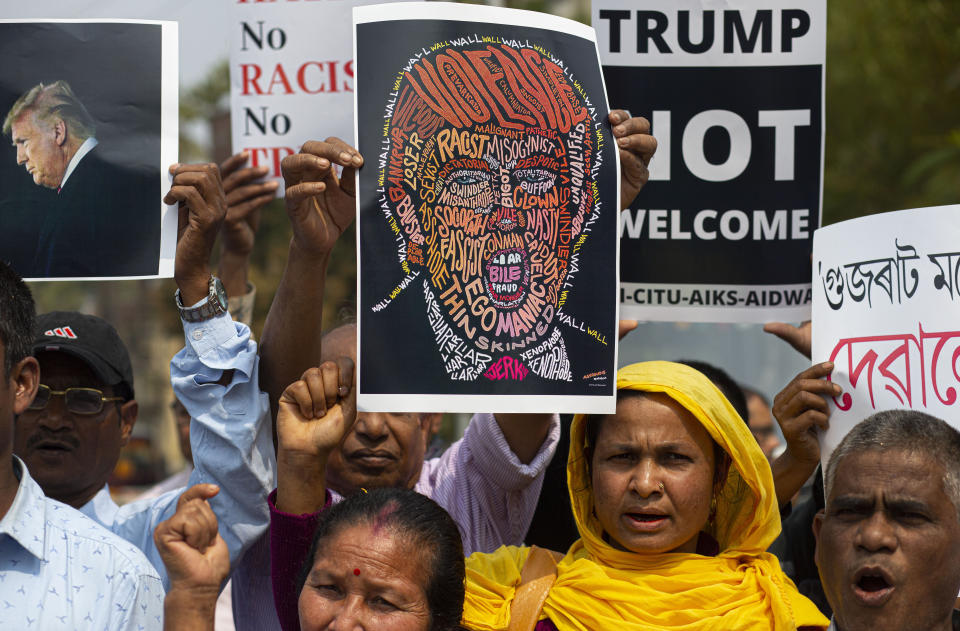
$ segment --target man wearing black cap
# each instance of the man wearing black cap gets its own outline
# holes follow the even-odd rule
[[[35,320],[34,304],[28,288],[10,267],[0,261],[0,372],[4,376],[0,383],[0,603],[0,629],[104,629],[126,630],[156,628],[163,611],[163,590],[159,574],[140,550],[73,509],[45,495],[27,466],[13,454],[15,420],[24,414],[37,392],[39,377],[38,361],[29,355]],[[89,406],[108,404],[83,393],[78,400]]]
[[[231,321],[221,283],[210,274],[209,257],[227,208],[216,165],[179,165],[166,203],[180,202],[180,227],[175,260],[175,277],[179,288],[177,301],[184,327],[186,346],[170,362],[175,394],[192,416],[191,440],[195,467],[188,484],[216,483],[221,491],[209,501],[220,520],[220,532],[230,549],[232,566],[267,528],[268,514],[262,500],[274,486],[275,466],[269,415],[251,412],[266,409],[265,395],[246,386],[259,378],[256,347],[246,326]],[[119,507],[111,498],[106,484],[137,419],[138,405],[134,397],[134,381],[128,351],[112,325],[97,317],[71,312],[54,312],[41,315],[33,352],[41,367],[38,395],[16,422],[14,452],[24,460],[46,494],[74,507],[141,549],[167,583],[166,572],[152,536],[158,523],[172,516],[183,488]],[[218,353],[222,347],[242,358],[226,369]],[[210,410],[237,410],[225,424]]]
[[[15,448],[47,495],[79,509],[92,500],[104,487],[118,460],[121,448],[127,443],[137,418],[138,405],[134,397],[132,368],[126,348],[111,324],[95,316],[71,312],[56,311],[38,316],[39,335],[34,339],[33,354],[41,365],[41,383],[34,401],[17,423]]]

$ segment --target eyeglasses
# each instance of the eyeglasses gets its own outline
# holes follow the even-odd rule
[[[102,412],[104,402],[123,401],[123,397],[105,397],[103,391],[92,388],[76,388],[72,387],[61,391],[52,390],[48,385],[40,384],[36,395],[28,410],[42,410],[47,406],[52,396],[64,396],[66,410],[74,414],[83,415],[94,415]]]

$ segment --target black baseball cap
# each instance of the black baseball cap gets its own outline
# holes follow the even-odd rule
[[[55,311],[39,315],[36,322],[38,327],[32,351],[34,356],[41,352],[62,352],[76,357],[85,362],[105,385],[115,386],[122,384],[129,390],[129,399],[134,398],[133,373],[129,355],[125,345],[112,325],[99,317],[70,311]]]

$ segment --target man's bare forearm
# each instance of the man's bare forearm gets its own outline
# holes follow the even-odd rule
[[[303,252],[292,239],[286,266],[265,323],[261,341],[261,389],[268,393],[273,417],[275,418],[279,397],[287,386],[298,380],[307,369],[318,364],[321,356],[322,313],[325,281],[329,259],[329,252],[322,254]]]
[[[528,464],[535,458],[548,434],[553,414],[496,414],[495,419],[508,444],[521,463]]]
[[[218,275],[229,298],[233,298],[241,296],[247,293],[248,274],[249,264],[249,255],[244,255],[236,254],[222,250],[219,262],[218,271]]]
[[[788,450],[775,460],[771,466],[776,494],[779,507],[783,509],[799,491],[816,470],[817,462],[806,462],[798,461]]]
[[[182,589],[175,586],[166,595],[164,602],[164,631],[214,631],[216,602],[218,595],[216,591],[210,592],[201,592],[195,589]]]

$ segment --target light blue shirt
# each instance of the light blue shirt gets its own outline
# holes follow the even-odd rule
[[[46,497],[20,460],[14,457],[14,467],[19,474],[20,484],[12,505],[0,521],[0,629],[55,630],[162,630],[164,590],[158,573],[140,550],[92,521],[71,507]]]
[[[275,485],[276,471],[268,397],[257,386],[259,359],[248,326],[233,321],[225,314],[203,322],[184,324],[186,346],[171,360],[171,376],[175,394],[191,415],[191,447],[195,466],[187,486],[202,483],[218,484],[220,492],[209,501],[219,523],[219,532],[229,547],[231,568],[246,550],[267,530],[270,514],[265,499]],[[166,571],[153,540],[153,532],[157,525],[174,514],[179,497],[186,488],[175,489],[157,497],[117,506],[105,486],[81,511],[142,550],[169,588]],[[225,370],[234,370],[227,386],[217,384]]]

